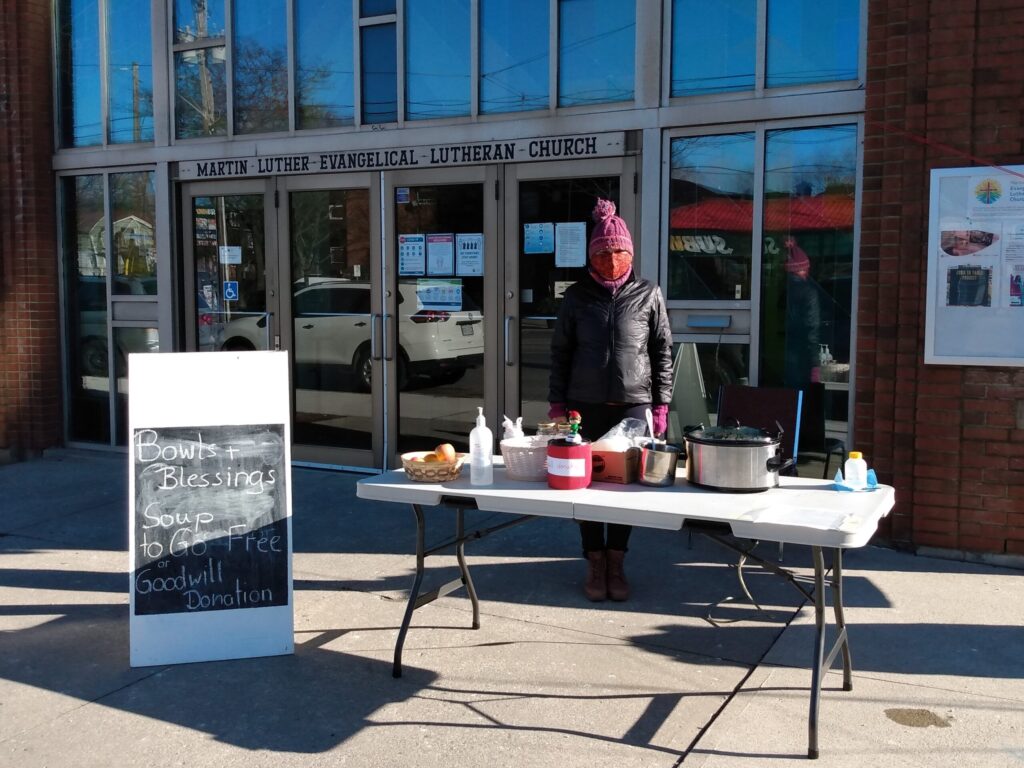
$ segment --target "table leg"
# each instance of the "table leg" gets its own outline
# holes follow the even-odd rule
[[[413,504],[412,508],[416,519],[417,530],[416,535],[416,573],[396,643],[393,661],[393,677],[397,678],[402,676],[401,660],[404,643],[418,599],[420,587],[423,581],[425,556],[424,552],[425,532],[425,523],[422,508],[417,504]]]
[[[843,608],[842,575],[842,550],[838,548],[834,550],[832,583],[833,591],[833,607],[837,629],[840,634],[836,643],[841,645],[843,657],[843,691],[852,691],[852,662]]]
[[[456,554],[462,582],[466,589],[471,602],[473,614],[472,623],[472,629],[480,629],[479,604],[478,597],[465,558],[465,541],[464,510],[460,507],[457,511],[457,530],[456,535],[457,539]]]
[[[824,579],[824,564],[821,546],[813,546],[812,551],[815,583],[814,596],[816,634],[813,664],[809,718],[808,757],[815,760],[819,756],[818,741],[818,723],[821,683],[823,671],[825,632]]]

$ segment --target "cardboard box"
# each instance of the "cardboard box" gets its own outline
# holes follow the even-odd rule
[[[632,447],[623,452],[603,451],[592,451],[592,480],[595,481],[625,484],[637,482],[641,449],[637,447]]]

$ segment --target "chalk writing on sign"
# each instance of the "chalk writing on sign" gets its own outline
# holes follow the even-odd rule
[[[286,504],[283,424],[144,428],[134,430],[132,443],[135,490],[134,508],[135,552],[134,593],[136,615],[268,607],[288,604],[288,525]]]

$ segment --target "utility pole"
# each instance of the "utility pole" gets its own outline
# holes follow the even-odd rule
[[[132,76],[132,104],[133,126],[133,140],[136,144],[141,141],[141,118],[139,106],[139,66],[138,62],[132,62],[131,68]]]

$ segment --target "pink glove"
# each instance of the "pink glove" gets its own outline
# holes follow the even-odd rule
[[[559,421],[564,421],[566,417],[566,403],[549,403],[549,410],[547,414],[548,418]]]
[[[659,404],[652,407],[652,417],[655,436],[662,435],[666,432],[667,428],[668,404]]]
[[[810,381],[813,383],[817,383],[821,381],[820,376],[820,368],[816,366],[811,368],[810,375]]]

